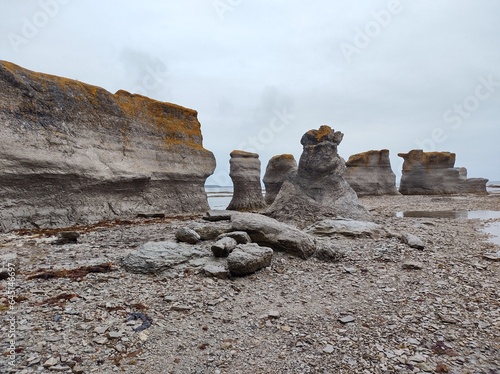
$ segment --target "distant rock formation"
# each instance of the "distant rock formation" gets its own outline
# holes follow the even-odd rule
[[[293,155],[289,154],[281,154],[273,157],[269,160],[263,180],[266,189],[265,200],[266,204],[271,205],[274,201],[284,181],[290,172],[297,169],[297,163]]]
[[[297,171],[292,171],[282,186],[274,202],[265,213],[277,220],[295,224],[299,227],[305,227],[315,222],[326,218],[339,217],[371,222],[373,219],[369,212],[359,203],[356,193],[342,177],[345,170],[345,161],[338,155],[337,148],[343,138],[343,133],[335,132],[328,126],[321,126],[319,130],[309,130],[302,138],[303,152],[300,158]]]
[[[389,156],[389,150],[385,149],[381,150],[372,150],[350,156],[346,164],[347,169],[343,177],[356,192],[358,196],[373,195],[395,195],[399,194],[396,185],[396,177],[391,168]]]
[[[230,153],[230,176],[233,182],[234,189],[232,199],[227,208],[228,210],[247,211],[257,211],[265,207],[260,178],[260,171],[261,165],[258,154],[237,150]]]
[[[205,180],[215,169],[214,155],[202,147],[202,137],[196,111],[123,91],[112,94],[102,88],[63,78],[29,71],[11,63],[0,61],[0,136],[2,143],[0,150],[0,231],[19,228],[67,226],[117,218],[134,217],[138,214],[181,214],[207,211],[208,205],[204,185]]]
[[[475,178],[467,179],[467,168],[459,167],[454,167],[456,157],[455,153],[445,152],[425,152],[422,150],[412,150],[408,153],[401,153],[397,154],[404,159],[401,181],[399,191],[405,195],[431,195],[465,193],[487,194],[486,187],[487,179],[481,178]]]

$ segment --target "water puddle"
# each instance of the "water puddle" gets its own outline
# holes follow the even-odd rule
[[[476,211],[458,210],[454,211],[451,210],[447,211],[400,211],[396,212],[396,217],[409,218],[436,218],[459,219],[480,219],[484,220],[491,219],[500,219],[500,211],[480,210]],[[484,225],[483,232],[484,232],[490,235],[489,241],[500,246],[500,222],[492,222]]]

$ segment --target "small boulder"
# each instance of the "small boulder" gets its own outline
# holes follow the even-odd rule
[[[238,213],[233,216],[231,221],[233,230],[238,231],[247,231],[253,242],[271,247],[275,250],[282,251],[298,256],[305,259],[311,257],[314,253],[316,249],[314,238],[312,236],[284,223],[278,221],[274,219],[260,214],[246,213]]]
[[[194,244],[198,243],[201,239],[200,235],[194,230],[188,227],[183,227],[176,231],[175,235],[176,239],[180,242],[185,242],[190,244]]]
[[[263,268],[270,266],[273,254],[273,249],[266,247],[261,247],[254,243],[249,243],[251,244],[238,245],[227,259],[228,263],[228,269],[231,275],[236,276],[242,276],[251,274]]]
[[[229,231],[231,227],[229,223],[225,222],[213,222],[209,223],[193,222],[188,227],[197,232],[201,238],[201,240],[214,240],[220,235]]]
[[[57,234],[57,239],[55,240],[53,244],[59,245],[70,244],[76,244],[80,235],[78,232],[72,231],[62,231]]]
[[[209,210],[203,217],[204,220],[215,222],[215,221],[219,221],[230,220],[232,215],[236,212],[235,211],[227,210]]]
[[[228,269],[222,266],[215,265],[211,264],[207,264],[203,269],[203,271],[206,276],[221,279],[227,279],[229,275],[229,273]]]
[[[238,244],[236,240],[232,238],[228,237],[223,237],[213,244],[211,248],[212,252],[215,257],[228,257],[231,252],[235,249]]]
[[[412,248],[419,249],[423,250],[425,246],[422,240],[413,234],[406,233],[402,235],[401,240],[406,244]]]
[[[345,251],[344,251],[333,244],[329,241],[325,240],[319,241],[318,239],[317,244],[317,249],[314,255],[314,257],[322,261],[327,262],[338,262],[345,257]]]
[[[252,241],[249,235],[244,231],[232,231],[234,232],[230,232],[220,235],[217,239],[217,240],[221,239],[224,237],[228,237],[232,238],[237,241],[238,244],[246,244],[251,242]]]

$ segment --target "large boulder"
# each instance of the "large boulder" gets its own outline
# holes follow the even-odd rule
[[[404,159],[401,182],[399,192],[405,195],[435,195],[464,193],[487,194],[486,184],[489,180],[482,178],[477,178],[467,179],[467,168],[459,167],[454,167],[456,157],[455,153],[445,152],[425,152],[422,150],[412,150],[407,153],[401,153],[397,154]]]
[[[273,254],[273,249],[266,247],[261,247],[254,243],[238,245],[228,257],[227,260],[228,269],[231,275],[236,276],[242,276],[251,274],[261,269],[271,265]]]
[[[347,169],[343,175],[344,178],[356,192],[358,196],[375,195],[397,195],[399,193],[396,187],[396,177],[391,168],[389,154],[389,150],[384,149],[382,150],[372,150],[350,156],[346,164]]]
[[[266,216],[252,213],[238,213],[233,216],[231,221],[233,230],[238,231],[244,231],[248,233],[253,242],[270,247],[278,251],[283,251],[300,257],[306,259],[313,255],[316,249],[315,241],[313,237],[293,227]]]
[[[302,138],[303,152],[300,159],[297,171],[290,172],[287,179],[283,184],[273,204],[267,209],[266,214],[278,220],[294,224],[300,227],[305,227],[321,219],[339,217],[365,221],[372,221],[373,219],[370,213],[360,204],[356,193],[343,178],[346,167],[345,162],[338,154],[337,147],[343,138],[343,133],[333,130],[328,126],[321,126],[319,130],[309,130]]]
[[[258,211],[265,207],[260,178],[260,171],[261,165],[258,154],[236,150],[231,152],[230,167],[230,176],[233,182],[234,191],[232,199],[227,208],[228,210],[243,211]]]
[[[297,169],[297,164],[293,155],[289,154],[281,154],[273,157],[269,160],[263,180],[266,189],[265,200],[266,204],[271,205],[274,201],[289,173],[292,171]]]
[[[123,91],[113,94],[101,88],[74,80],[33,72],[0,60],[0,136],[2,143],[0,150],[0,230],[35,227],[66,226],[117,218],[131,218],[141,214],[177,214],[205,212],[209,208],[204,187],[205,180],[215,169],[215,158],[211,152],[203,148],[201,131],[196,111]]]

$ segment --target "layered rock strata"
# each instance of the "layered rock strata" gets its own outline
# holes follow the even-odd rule
[[[404,159],[401,182],[399,192],[405,195],[434,195],[464,193],[487,194],[486,184],[489,180],[482,178],[467,178],[467,170],[463,167],[454,167],[456,157],[455,153],[445,152],[425,152],[422,150],[412,150],[407,153],[401,153],[397,154]]]
[[[260,178],[260,173],[261,165],[258,154],[237,150],[230,153],[230,176],[233,182],[234,191],[232,199],[227,208],[228,210],[245,211],[256,211],[265,207]]]
[[[346,167],[345,162],[338,154],[337,148],[343,138],[343,134],[339,131],[335,132],[328,126],[321,126],[319,130],[309,130],[302,138],[303,152],[300,158],[297,171],[292,171],[287,177],[273,203],[265,213],[278,220],[294,224],[300,227],[305,227],[321,219],[336,217],[341,217],[364,221],[373,221],[372,215],[359,203],[356,193],[343,178]]]
[[[66,226],[117,218],[134,217],[139,214],[180,214],[206,211],[208,207],[204,186],[205,179],[214,172],[215,162],[213,154],[202,147],[202,137],[196,111],[123,91],[112,94],[102,88],[59,77],[33,72],[7,62],[0,61],[0,136],[2,143],[0,150],[0,231],[20,228]]]
[[[281,154],[273,157],[269,160],[263,180],[266,192],[265,199],[266,204],[271,205],[276,197],[283,183],[290,172],[297,169],[297,163],[293,155],[289,154]]]
[[[358,196],[375,195],[395,195],[399,194],[396,185],[396,177],[391,168],[389,156],[389,150],[385,149],[381,150],[372,150],[350,156],[346,164],[346,171],[342,176],[356,192]]]

